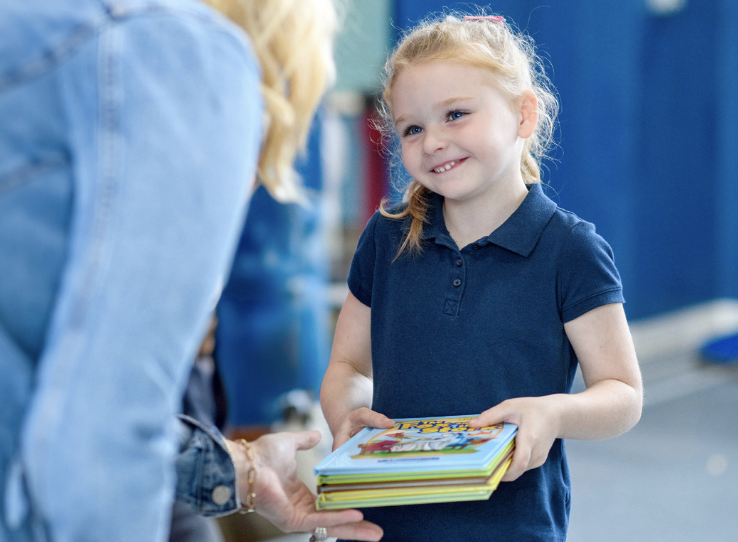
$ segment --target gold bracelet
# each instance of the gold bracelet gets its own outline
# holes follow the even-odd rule
[[[239,439],[236,441],[244,447],[246,455],[250,463],[248,474],[248,488],[249,492],[247,493],[246,502],[242,504],[241,510],[239,512],[242,514],[247,514],[255,511],[255,481],[256,477],[255,458],[253,449],[248,441],[244,439]]]

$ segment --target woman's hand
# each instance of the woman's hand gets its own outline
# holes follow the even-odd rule
[[[515,438],[515,449],[512,462],[501,481],[513,481],[520,477],[526,471],[537,468],[544,464],[559,431],[555,410],[556,396],[525,397],[506,400],[492,408],[487,410],[469,422],[470,427],[479,428],[506,422],[518,425],[518,431]]]
[[[310,532],[319,527],[327,528],[328,536],[355,540],[376,541],[381,539],[383,532],[377,525],[363,520],[363,515],[359,510],[316,511],[315,504],[316,497],[308,487],[296,477],[296,451],[312,449],[319,441],[322,435],[316,431],[296,433],[278,433],[265,435],[250,444],[254,452],[254,465],[256,470],[255,487],[249,489],[248,474],[250,466],[242,445],[228,442],[237,469],[241,501],[246,503],[246,496],[251,492],[255,493],[255,511],[284,532]]]
[[[394,421],[384,415],[374,411],[366,407],[362,407],[351,412],[347,415],[341,421],[334,433],[333,450],[338,448],[365,427],[382,428],[390,428],[394,426]]]

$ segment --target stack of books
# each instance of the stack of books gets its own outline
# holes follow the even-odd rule
[[[476,429],[469,428],[468,421],[475,416],[454,416],[454,417],[398,419],[391,429],[364,428],[315,467],[318,483],[317,509],[341,509],[488,499],[511,463],[517,426],[507,423]]]

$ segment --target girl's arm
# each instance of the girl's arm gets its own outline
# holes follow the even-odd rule
[[[611,438],[627,431],[637,423],[641,414],[643,392],[639,367],[622,304],[617,303],[601,306],[565,324],[565,331],[578,357],[586,387],[585,391],[575,394],[557,394],[541,397],[524,397],[507,400],[481,414],[470,426],[479,427],[505,421],[519,425],[513,462],[503,480],[513,481],[526,471],[541,466],[545,461],[556,438],[570,438],[588,440]]]
[[[334,439],[333,449],[337,448],[362,428],[366,426],[387,428],[392,427],[393,421],[381,414],[371,411],[373,387],[372,379],[371,340],[371,309],[349,293],[338,318],[329,365],[323,380],[320,393],[320,400],[322,409]]]

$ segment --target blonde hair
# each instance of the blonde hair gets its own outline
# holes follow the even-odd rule
[[[462,15],[453,14],[428,19],[406,33],[385,64],[383,101],[380,105],[383,134],[395,136],[391,113],[392,90],[398,75],[409,66],[419,63],[446,61],[464,64],[489,71],[498,89],[511,100],[519,99],[527,90],[535,94],[538,106],[538,122],[535,132],[525,141],[521,157],[521,174],[526,183],[541,182],[541,163],[553,145],[553,135],[558,108],[558,102],[542,64],[535,52],[533,41],[530,37],[517,33],[502,18],[464,20]],[[385,197],[380,206],[380,212],[385,216],[398,219],[408,216],[412,219],[408,233],[398,252],[398,256],[407,248],[412,254],[421,251],[422,226],[426,222],[427,201],[432,192],[413,179],[405,191],[407,206],[396,213],[389,212],[389,200]]]
[[[274,198],[283,202],[304,200],[299,179],[294,169],[294,161],[298,153],[305,147],[311,123],[321,98],[327,87],[335,78],[332,44],[337,25],[336,9],[333,0],[203,0],[244,29],[250,38],[261,66],[263,79],[261,89],[265,104],[266,130],[258,165],[258,182],[264,185]]]

